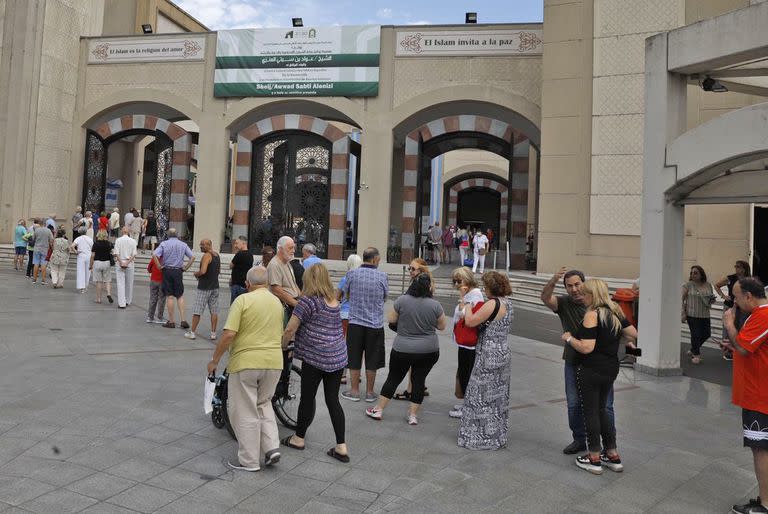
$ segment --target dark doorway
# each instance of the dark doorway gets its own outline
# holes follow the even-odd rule
[[[760,278],[763,284],[768,284],[768,207],[754,207],[753,248],[753,266],[752,270],[754,275]]]
[[[251,180],[249,237],[251,248],[261,248],[265,245],[274,246],[281,235],[294,237],[297,255],[306,242],[316,245],[318,257],[325,258],[327,254],[330,215],[331,171],[332,145],[328,140],[310,133],[294,131],[286,131],[254,141],[254,156]]]
[[[464,228],[469,225],[473,228],[478,228],[484,231],[489,228],[493,229],[495,234],[499,234],[500,209],[501,205],[501,196],[499,192],[483,188],[471,188],[458,193],[457,213],[457,222],[458,226]]]

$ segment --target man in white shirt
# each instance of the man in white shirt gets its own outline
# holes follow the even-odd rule
[[[129,209],[126,213],[124,217],[124,227],[130,227],[134,217],[133,210],[134,209]]]
[[[122,232],[122,236],[115,241],[114,249],[118,303],[118,308],[123,309],[132,303],[133,286],[134,278],[134,260],[137,254],[137,244],[135,240],[130,237],[128,227],[123,227]]]
[[[120,221],[119,208],[115,207],[112,212],[109,219],[109,228],[111,241],[114,242],[119,235]]]
[[[473,239],[474,256],[473,273],[478,272],[481,274],[484,273],[484,266],[486,254],[488,250],[489,242],[488,238],[482,231],[478,230]]]

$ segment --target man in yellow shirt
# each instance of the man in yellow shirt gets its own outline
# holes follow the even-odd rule
[[[221,356],[229,350],[228,410],[231,423],[238,440],[238,461],[229,463],[231,468],[254,472],[260,470],[260,455],[264,453],[264,463],[268,466],[278,462],[280,458],[278,430],[271,401],[283,368],[281,341],[283,329],[283,307],[279,299],[270,292],[266,268],[260,266],[249,269],[246,279],[247,293],[239,296],[231,305],[222,336],[207,367],[208,374],[215,374]]]

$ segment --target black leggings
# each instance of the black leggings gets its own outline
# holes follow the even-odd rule
[[[703,318],[687,317],[687,323],[690,329],[691,353],[696,356],[700,355],[700,349],[703,345],[711,336],[711,321],[709,317]]]
[[[325,400],[335,434],[337,444],[343,444],[345,440],[345,415],[338,397],[343,369],[332,372],[325,372],[305,362],[302,364],[301,385],[301,397],[298,412],[296,435],[303,439],[314,418],[316,409],[316,396],[321,380],[323,384]]]
[[[425,382],[427,376],[439,358],[439,352],[427,353],[406,353],[397,351],[393,349],[390,354],[389,370],[387,378],[381,390],[381,395],[389,399],[392,398],[398,385],[400,384],[411,369],[412,392],[410,402],[417,404],[421,404],[424,398]]]
[[[458,349],[458,364],[457,375],[462,395],[466,394],[466,390],[470,379],[472,370],[474,366],[476,351],[460,347]]]
[[[28,252],[28,260],[26,272],[26,276],[30,277],[32,276],[33,268],[33,257],[34,253],[31,249]]]
[[[614,373],[601,374],[589,368],[578,365],[576,377],[585,425],[589,452],[597,453],[601,451],[601,436],[604,450],[616,450],[616,434],[610,414],[606,408],[608,396],[612,388],[616,377]]]

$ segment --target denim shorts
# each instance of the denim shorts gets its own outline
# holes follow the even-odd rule
[[[16,246],[15,249],[15,255],[19,256],[20,255],[24,255],[28,252],[27,251],[25,246]]]
[[[39,252],[35,251],[33,254],[33,265],[47,265],[48,261],[46,260],[47,252]]]

